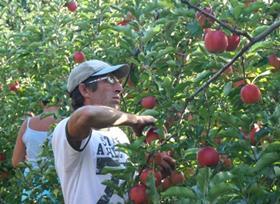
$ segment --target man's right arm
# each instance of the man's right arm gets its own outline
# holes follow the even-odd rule
[[[118,110],[106,106],[88,105],[80,108],[75,111],[70,117],[67,128],[70,140],[74,142],[80,142],[90,134],[92,128],[94,129],[98,129],[115,126],[128,126],[132,127],[134,131],[138,136],[142,131],[145,126],[152,125],[155,123],[156,119],[151,116],[141,116],[122,112]]]

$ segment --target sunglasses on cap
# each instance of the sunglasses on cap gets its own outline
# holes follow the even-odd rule
[[[117,83],[120,83],[121,85],[121,80],[118,79],[114,76],[106,75],[108,76],[106,76],[92,80],[88,82],[85,83],[88,84],[92,84],[92,83],[105,80],[106,82],[113,85]]]

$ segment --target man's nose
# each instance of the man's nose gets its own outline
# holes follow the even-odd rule
[[[123,87],[121,83],[119,82],[115,83],[115,87],[114,85],[115,91],[117,93],[122,93],[123,89]]]

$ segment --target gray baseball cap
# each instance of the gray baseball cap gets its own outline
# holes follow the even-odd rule
[[[67,87],[68,92],[70,93],[82,82],[91,76],[97,76],[106,74],[111,73],[120,79],[125,77],[128,75],[129,71],[129,66],[126,64],[115,65],[111,65],[105,62],[98,60],[90,60],[82,63],[73,68],[68,78]]]

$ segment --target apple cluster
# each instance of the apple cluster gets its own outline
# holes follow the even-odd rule
[[[221,53],[225,51],[233,51],[237,49],[239,45],[240,41],[240,36],[234,33],[228,37],[222,30],[213,30],[209,28],[214,24],[214,20],[208,17],[204,14],[199,11],[196,15],[196,19],[202,28],[205,28],[205,32],[204,41],[206,50],[211,53]],[[246,84],[245,80],[241,80],[234,83],[233,86],[236,87],[243,86],[240,92],[240,97],[242,101],[246,104],[253,104],[259,102],[261,99],[261,94],[260,90],[258,86],[254,84]],[[277,69],[280,69],[280,60],[275,54],[268,56],[268,61],[270,65]],[[214,16],[213,10],[209,7],[207,7],[202,10],[210,15]],[[229,67],[224,73],[232,72],[232,67]]]
[[[238,46],[240,42],[240,38],[237,34],[233,34],[229,36],[226,35],[223,31],[219,30],[211,30],[210,27],[214,24],[214,20],[208,17],[204,14],[200,12],[197,12],[196,17],[196,19],[201,27],[205,30],[205,34],[204,39],[205,47],[209,53],[221,53],[225,51],[235,51]],[[204,12],[214,17],[214,14],[211,7],[207,7],[203,9]]]
[[[131,201],[135,204],[141,204],[149,202],[149,197],[147,191],[147,180],[149,176],[153,176],[155,181],[155,185],[158,191],[164,191],[172,186],[180,185],[184,183],[185,179],[183,172],[177,171],[175,168],[175,161],[172,157],[172,153],[169,151],[167,152],[158,152],[148,155],[147,162],[147,166],[140,171],[139,176],[139,182],[130,189],[129,193],[129,197]],[[155,131],[157,130],[154,126],[147,131],[145,141],[146,144],[149,145],[154,141],[160,139],[160,135]],[[165,169],[168,165],[171,169]]]

